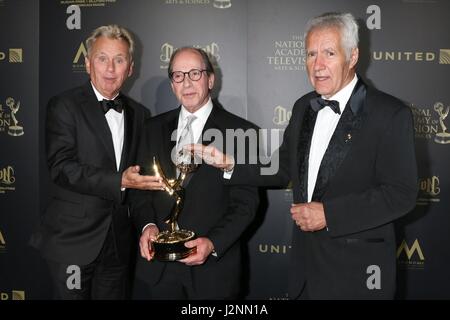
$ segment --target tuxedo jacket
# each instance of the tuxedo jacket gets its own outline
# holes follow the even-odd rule
[[[393,221],[402,216],[414,207],[417,193],[417,173],[414,144],[412,115],[408,107],[398,99],[368,86],[359,79],[334,132],[320,166],[312,200],[323,203],[327,228],[314,232],[304,232],[294,224],[292,239],[291,260],[289,268],[289,296],[295,300],[305,287],[309,297],[315,299],[366,299],[377,298],[388,299],[394,297],[396,269],[396,244]],[[292,180],[294,203],[307,203],[308,162],[311,140],[317,115],[310,105],[310,100],[318,96],[316,92],[311,92],[297,100],[292,111],[292,116],[284,134],[284,140],[278,152],[280,167],[276,175],[262,177],[254,168],[237,166],[230,182],[237,184],[245,182],[260,185],[278,185],[285,186]]]
[[[178,223],[180,228],[194,231],[198,237],[208,237],[214,245],[217,257],[210,255],[204,264],[191,267],[186,266],[192,277],[193,287],[199,296],[209,298],[236,297],[241,286],[240,280],[241,268],[241,236],[253,219],[258,205],[259,200],[256,187],[244,186],[227,186],[223,184],[223,171],[203,163],[198,168],[186,181],[184,206],[178,217]],[[180,107],[153,118],[146,123],[145,138],[138,154],[139,162],[146,174],[155,174],[151,168],[153,157],[157,157],[164,173],[170,178],[176,178],[176,169],[171,159],[171,153],[176,144],[175,137],[172,141],[172,133],[177,130]],[[129,197],[139,232],[147,223],[155,223],[160,231],[169,229],[164,221],[173,208],[175,200],[165,191],[143,191],[133,190],[134,197]],[[225,129],[248,129],[253,127],[250,123],[226,111],[215,104],[205,124],[202,135],[209,129],[213,129],[225,136]],[[167,264],[180,262],[165,262],[153,261],[149,263],[145,261],[143,277],[149,285],[157,283],[165,269]],[[202,142],[208,145],[208,140]],[[222,139],[218,136],[214,139]]]
[[[132,225],[126,200],[128,190],[121,191],[121,182],[122,172],[128,167],[135,164],[137,148],[145,119],[151,116],[147,109],[130,98],[122,95],[124,103],[124,140],[119,172],[117,169],[111,132],[103,111],[90,83],[86,84],[63,93],[50,99],[47,108],[46,131],[46,148],[47,160],[51,181],[51,191],[52,197],[42,219],[39,231],[31,238],[31,244],[40,249],[45,258],[62,263],[84,265],[93,261],[99,254],[109,229],[112,228],[113,236],[120,260],[124,263],[128,263],[132,244],[131,237]]]

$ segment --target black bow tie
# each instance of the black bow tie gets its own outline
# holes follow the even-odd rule
[[[110,100],[104,99],[101,101],[101,105],[103,110],[105,114],[111,109],[113,109],[118,112],[121,113],[123,109],[123,104],[121,99],[119,98],[114,99],[116,100]]]
[[[340,114],[341,114],[341,112],[339,106],[339,102],[335,100],[326,100],[320,97],[317,97],[312,99],[311,98],[310,102],[312,109],[317,112],[323,108],[327,106],[329,106],[335,113]]]

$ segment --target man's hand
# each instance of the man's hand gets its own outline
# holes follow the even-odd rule
[[[222,153],[219,149],[211,145],[206,146],[201,144],[187,144],[182,148],[191,152],[196,156],[202,159],[207,164],[226,171],[231,171],[234,167],[235,162],[233,156],[226,154]]]
[[[155,176],[139,175],[140,167],[136,165],[137,166],[131,166],[124,171],[122,175],[122,188],[129,188],[145,190],[164,190],[164,184],[162,181],[161,177]]]
[[[152,224],[151,224],[146,227],[145,228],[141,235],[139,242],[141,256],[149,261],[153,259],[154,253],[152,243],[156,238],[156,237],[159,232],[159,230],[156,225]]]
[[[302,231],[317,231],[322,229],[326,227],[326,221],[324,211],[323,204],[318,202],[309,202],[311,203],[306,203],[292,204],[290,211],[292,218]]]
[[[199,238],[186,242],[185,245],[187,248],[191,248],[196,247],[196,252],[183,259],[179,261],[189,266],[200,265],[204,263],[208,257],[214,250],[214,246],[212,242],[208,238],[204,237],[199,237]]]

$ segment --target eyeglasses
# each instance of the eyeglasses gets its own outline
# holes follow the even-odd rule
[[[173,82],[178,83],[180,83],[184,81],[186,73],[190,79],[193,81],[197,81],[200,80],[204,71],[208,71],[205,69],[201,70],[197,69],[191,69],[191,70],[187,72],[177,71],[170,73],[170,78]]]

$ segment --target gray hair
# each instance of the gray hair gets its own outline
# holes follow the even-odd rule
[[[305,40],[309,33],[316,29],[331,28],[338,28],[341,33],[341,37],[342,45],[345,51],[346,55],[347,61],[350,60],[352,48],[358,48],[359,39],[358,30],[358,25],[356,20],[351,13],[340,13],[332,12],[330,13],[325,13],[312,19],[308,21],[306,27]]]
[[[209,74],[214,74],[214,69],[210,58],[209,57],[208,53],[202,49],[194,47],[186,46],[188,47],[182,47],[175,50],[171,57],[169,62],[168,73],[169,77],[171,77],[171,74],[173,70],[173,63],[176,56],[177,55],[181,52],[186,51],[192,51],[197,53],[201,56],[203,64],[205,65],[206,72]]]
[[[128,45],[128,52],[130,57],[130,61],[134,60],[133,59],[134,47],[134,40],[129,31],[122,27],[113,23],[112,25],[107,25],[98,27],[92,32],[90,36],[86,41],[87,50],[87,54],[89,57],[94,43],[98,38],[103,36],[111,39],[124,40]]]

